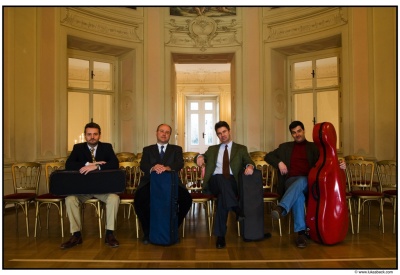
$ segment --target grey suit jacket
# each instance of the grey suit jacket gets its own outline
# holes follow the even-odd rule
[[[279,172],[278,164],[282,161],[287,167],[290,171],[290,162],[293,149],[294,145],[294,141],[291,142],[287,142],[280,144],[278,148],[271,152],[267,153],[265,157],[264,156],[265,161],[277,169],[278,179],[278,183],[277,188],[278,194],[283,195],[285,190],[284,186],[285,180],[286,182],[287,176],[283,175]],[[314,167],[319,157],[319,151],[316,145],[312,142],[307,141],[306,145],[307,157],[310,167]]]
[[[254,163],[251,159],[246,146],[239,144],[233,142],[230,157],[230,167],[237,183],[239,182],[238,179],[239,174],[249,163],[255,167]],[[220,146],[220,145],[214,145],[209,147],[205,153],[203,154],[205,163],[206,163],[205,173],[203,186],[204,190],[208,188],[208,183],[215,170],[217,163],[218,154]],[[195,163],[197,160],[198,154],[195,158]]]

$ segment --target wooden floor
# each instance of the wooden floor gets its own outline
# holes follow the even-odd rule
[[[16,231],[15,212],[10,209],[6,209],[3,220],[3,269],[66,269],[70,268],[87,269],[134,269],[145,268],[180,269],[199,268],[222,269],[240,269],[244,268],[284,270],[289,269],[323,269],[327,268],[340,269],[397,269],[397,234],[392,234],[392,211],[389,205],[385,206],[385,234],[381,233],[378,226],[378,216],[377,207],[373,203],[369,229],[367,216],[362,220],[359,234],[352,235],[350,228],[344,242],[331,246],[321,245],[310,240],[307,249],[298,249],[294,243],[296,233],[288,234],[287,217],[283,222],[283,235],[279,236],[277,221],[274,222],[274,229],[266,206],[265,223],[265,230],[272,233],[272,238],[258,242],[244,242],[237,235],[237,229],[233,214],[228,219],[227,247],[223,249],[215,249],[215,237],[208,236],[204,210],[198,206],[188,214],[186,221],[185,238],[180,238],[180,243],[167,247],[143,244],[136,238],[134,218],[124,219],[121,205],[115,234],[120,243],[119,248],[110,248],[104,244],[104,239],[99,239],[98,228],[94,213],[89,207],[86,211],[83,232],[83,244],[67,250],[60,250],[60,244],[69,238],[69,223],[66,217],[64,225],[65,237],[61,238],[60,224],[54,207],[51,212],[50,227],[47,231],[45,224],[45,208],[42,209],[42,230],[38,230],[38,236],[34,239],[34,207],[30,211],[30,230],[31,236],[27,238],[23,217],[19,214],[19,232]]]

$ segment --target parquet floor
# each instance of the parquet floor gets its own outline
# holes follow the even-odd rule
[[[392,210],[388,203],[385,207],[385,233],[381,233],[378,224],[377,206],[373,203],[372,207],[370,228],[368,225],[367,212],[362,220],[359,234],[352,234],[350,228],[344,242],[330,246],[318,244],[310,240],[306,249],[298,249],[294,243],[296,233],[288,234],[287,218],[282,221],[283,233],[280,237],[276,220],[273,229],[268,207],[265,208],[265,232],[272,232],[272,238],[258,242],[244,242],[237,234],[237,229],[233,213],[228,220],[227,246],[225,249],[215,249],[215,236],[208,236],[204,209],[197,206],[188,214],[186,221],[185,238],[180,238],[180,243],[167,247],[143,244],[136,238],[134,217],[124,219],[121,205],[115,234],[120,243],[119,248],[110,248],[104,244],[104,238],[99,238],[97,221],[90,207],[86,211],[83,232],[83,244],[67,250],[60,250],[59,245],[69,238],[69,223],[66,217],[64,224],[65,237],[61,238],[60,224],[55,207],[51,212],[49,230],[46,229],[45,208],[42,208],[42,229],[38,231],[38,236],[34,239],[34,207],[30,207],[30,237],[26,236],[25,224],[21,213],[19,217],[19,232],[16,231],[15,212],[7,208],[3,217],[3,269],[10,271],[17,269],[153,269],[267,269],[283,270],[306,269],[314,270],[331,269],[377,270],[378,269],[393,270],[398,268],[397,253],[397,234],[392,234]]]

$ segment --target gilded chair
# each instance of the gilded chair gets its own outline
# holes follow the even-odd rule
[[[136,229],[136,235],[139,239],[139,223],[137,215],[136,215],[134,207],[135,191],[139,185],[141,176],[143,176],[143,173],[140,168],[140,163],[136,161],[132,161],[128,162],[119,162],[119,168],[126,171],[126,187],[124,193],[119,194],[120,198],[120,205],[124,205],[128,206],[128,220],[130,217],[131,209],[135,215]],[[125,217],[125,207],[124,209],[124,219]]]
[[[249,153],[250,157],[253,161],[264,161],[264,158],[267,153],[268,152],[258,151],[253,151]]]
[[[195,156],[199,154],[198,152],[183,152],[183,158],[184,162],[194,162],[194,160]]]
[[[128,152],[119,152],[121,153],[117,153],[116,155],[120,163],[121,162],[130,162],[135,160],[136,159],[136,155],[134,153]]]
[[[208,223],[208,228],[209,236],[213,235],[212,234],[212,212],[214,200],[213,202],[214,195],[208,194],[203,193],[203,178],[204,174],[203,171],[204,167],[198,167],[196,163],[192,162],[185,162],[183,167],[179,173],[179,177],[188,190],[191,196],[192,200],[192,207],[196,204],[200,204],[204,206],[206,210],[206,215]],[[186,217],[183,221],[183,238],[185,234]]]
[[[351,226],[352,234],[354,234],[353,215],[352,210],[352,194],[350,190],[351,190],[350,181],[348,180],[346,171],[344,171],[345,175],[344,176],[346,183],[346,199],[349,210],[349,214],[350,222]],[[338,157],[339,163],[340,163],[346,160],[344,159],[346,158]]]
[[[392,204],[393,208],[393,234],[395,234],[396,228],[396,218],[397,196],[397,162],[393,160],[383,160],[377,162],[376,165],[377,169],[377,173],[379,180],[381,188],[381,192],[383,193],[384,197],[390,200]]]
[[[275,176],[276,171],[274,167],[270,165],[264,160],[254,160],[255,166],[256,169],[260,170],[262,175],[263,189],[263,200],[265,204],[271,205],[277,205],[280,197],[278,193],[274,192]],[[279,219],[278,218],[278,223],[280,236],[282,236],[281,224],[281,220]],[[237,222],[238,230],[238,236],[240,236],[240,224],[241,223]],[[272,227],[273,225],[274,220],[272,218]]]
[[[65,200],[65,196],[59,196],[49,193],[50,176],[53,171],[58,170],[65,169],[65,162],[49,162],[51,163],[46,163],[45,167],[46,187],[46,193],[38,196],[35,199],[36,208],[35,217],[35,230],[34,237],[36,237],[37,230],[37,226],[38,222],[40,227],[40,216],[39,211],[41,206],[45,204],[47,211],[47,219],[46,217],[47,225],[47,230],[49,227],[49,213],[51,206],[57,207],[59,215],[61,227],[61,234],[64,238],[63,221],[63,205]]]
[[[94,197],[92,198],[87,200],[79,206],[81,206],[81,217],[82,221],[81,223],[83,228],[84,215],[85,211],[87,205],[92,206],[95,212],[96,217],[97,217],[99,229],[99,237],[102,238],[102,225],[103,207],[103,203],[101,200]]]
[[[359,155],[348,155],[343,158],[347,161],[350,160],[365,160],[365,158],[363,156]],[[380,189],[380,185],[379,180],[373,180],[372,183],[373,188],[375,188],[379,193]],[[376,169],[375,170],[376,172]],[[376,173],[375,174],[376,176]]]
[[[54,162],[61,162],[65,163],[68,158],[69,157],[62,157],[58,158],[56,158],[55,157]]]
[[[379,201],[380,217],[381,222],[382,220],[382,233],[384,233],[384,220],[383,209],[384,197],[383,193],[372,190],[373,186],[372,185],[374,175],[375,167],[375,163],[371,161],[359,160],[347,160],[346,163],[346,170],[348,182],[350,186],[350,191],[352,195],[352,198],[356,200],[357,206],[357,233],[359,233],[360,222],[361,214],[361,210],[364,210],[365,203],[368,203],[368,214],[369,226],[370,224],[370,205],[371,201]]]
[[[138,153],[137,152],[136,157],[134,160],[140,163],[142,157],[142,153]]]
[[[343,158],[347,161],[352,160],[365,160],[363,156],[357,155],[348,155]]]
[[[14,204],[16,213],[16,219],[17,233],[18,231],[18,207],[21,207],[22,211],[24,212],[26,225],[26,233],[29,238],[29,220],[28,215],[29,203],[34,202],[35,199],[38,193],[41,171],[41,164],[36,162],[24,162],[22,163],[14,163],[11,168],[14,193],[7,195],[3,196],[4,209],[7,204]]]

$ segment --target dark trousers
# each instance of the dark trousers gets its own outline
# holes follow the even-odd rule
[[[142,229],[145,237],[149,237],[150,227],[150,182],[136,191],[135,196],[134,204],[136,213],[142,226]],[[192,199],[187,189],[181,186],[178,186],[178,226],[180,226],[184,219],[192,204]]]
[[[214,234],[217,236],[226,236],[227,226],[226,227],[229,211],[239,206],[238,199],[238,194],[237,183],[234,177],[232,176],[228,179],[220,174],[216,174],[211,177],[209,183],[209,189],[217,198],[217,206],[215,222],[214,229]]]

